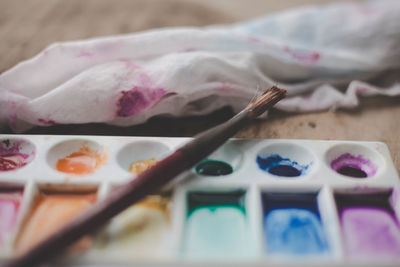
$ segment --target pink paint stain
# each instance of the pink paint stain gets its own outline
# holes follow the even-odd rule
[[[229,83],[225,82],[221,82],[220,89],[222,91],[229,91],[231,88]]]
[[[356,9],[356,13],[357,12],[360,14],[368,16],[370,15],[374,15],[380,12],[380,10],[376,8],[368,7],[360,7]]]
[[[0,144],[0,172],[3,171],[8,171],[17,169],[24,166],[28,163],[27,159],[29,158],[29,154],[21,153],[20,151],[21,147],[21,143],[17,142],[11,144],[10,140],[3,140]]]
[[[42,53],[45,57],[46,56],[49,54],[49,49],[47,48],[43,50]]]
[[[139,76],[139,81],[142,87],[153,87],[153,83],[151,79],[147,74],[143,73],[142,72]]]
[[[162,98],[163,96],[167,94],[167,91],[161,88],[157,88],[153,89],[144,87],[138,87],[134,86],[131,90],[125,91],[121,91],[121,95],[117,102],[117,111],[116,113],[118,117],[126,117],[138,114],[142,112]]]
[[[118,60],[123,63],[124,63],[126,67],[133,70],[136,69],[140,68],[139,66],[133,63],[131,59],[126,58],[122,58]]]
[[[252,36],[248,36],[247,39],[251,42],[256,43],[260,43],[261,42],[260,39],[257,38]]]
[[[249,35],[241,33],[235,33],[237,34],[233,34],[237,37],[241,39],[244,39],[248,41],[248,42],[257,43],[262,43],[262,42],[259,38]]]
[[[3,245],[6,238],[10,233],[15,225],[20,204],[21,194],[20,192],[12,192],[14,193],[8,192],[4,193],[0,192],[0,219],[1,217],[0,224],[0,247]]]
[[[57,124],[56,121],[48,119],[48,120],[40,118],[38,119],[38,123],[39,123],[43,125],[48,126]]]
[[[84,58],[90,58],[94,56],[95,55],[91,52],[85,51],[86,50],[81,50],[77,55],[77,57]]]
[[[294,51],[290,48],[288,46],[284,46],[284,51],[291,55],[294,58],[300,61],[308,63],[316,63],[320,58],[320,54],[316,52],[300,52]]]
[[[362,93],[367,93],[369,90],[369,88],[363,87],[358,87],[357,86],[356,91]]]

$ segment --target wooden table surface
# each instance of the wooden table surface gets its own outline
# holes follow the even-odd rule
[[[200,26],[235,22],[308,3],[329,3],[333,0],[288,0],[284,1],[246,0],[118,0],[111,1],[105,0],[38,0],[34,1],[14,0],[0,0],[0,72],[7,70],[20,61],[31,57],[53,42],[79,39],[116,34],[130,33],[153,28],[177,26]],[[362,99],[360,107],[352,110],[303,114],[286,113],[275,110],[271,112],[268,120],[254,122],[247,128],[238,133],[237,137],[258,138],[326,139],[383,141],[388,145],[398,171],[400,170],[400,97],[393,98],[376,97]],[[46,128],[40,127],[32,129],[27,133],[56,134],[95,134],[120,135],[190,136],[230,117],[233,113],[228,109],[222,109],[208,116],[175,119],[169,118],[154,118],[145,124],[127,128],[120,128],[96,124],[56,126]]]

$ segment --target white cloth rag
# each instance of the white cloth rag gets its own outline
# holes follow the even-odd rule
[[[344,3],[325,6],[312,6],[291,10],[242,23],[201,28],[180,28],[160,29],[126,35],[52,44],[32,59],[22,62],[0,75],[0,126],[7,123],[16,131],[22,131],[34,125],[44,125],[101,122],[124,126],[142,123],[156,115],[166,115],[181,116],[206,114],[227,105],[239,112],[259,91],[273,85],[277,85],[288,90],[288,97],[275,106],[280,110],[307,112],[338,108],[351,108],[358,105],[358,96],[382,95],[393,96],[400,95],[400,1],[386,0],[360,4]]]

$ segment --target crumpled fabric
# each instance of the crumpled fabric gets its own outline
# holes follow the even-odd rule
[[[116,125],[127,126],[142,123],[156,115],[186,116],[206,114],[228,105],[238,112],[264,89],[273,85],[277,85],[288,90],[288,97],[276,105],[279,110],[305,112],[341,108],[353,108],[359,104],[359,96],[385,95],[390,97],[400,95],[400,86],[398,82],[400,75],[400,1],[374,1],[361,4],[346,3],[323,6],[310,6],[279,13],[242,23],[198,28],[172,28],[152,30],[138,33],[85,40],[52,44],[33,58],[23,62],[0,75],[0,125],[7,124],[16,131],[22,131],[34,125],[42,125],[101,122]]]

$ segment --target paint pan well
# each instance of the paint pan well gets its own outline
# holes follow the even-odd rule
[[[325,157],[327,163],[333,171],[341,175],[351,178],[356,178],[361,179],[368,178],[376,176],[379,171],[380,170],[384,169],[385,165],[383,160],[380,155],[376,152],[368,148],[359,145],[349,144],[341,144],[335,146],[328,150]]]
[[[211,176],[209,177],[218,176],[223,176],[231,174],[235,171],[240,168],[243,160],[243,154],[239,147],[238,142],[231,142],[226,144],[221,147],[207,158],[199,163],[194,167],[194,171],[198,174],[204,176]]]
[[[96,247],[101,251],[106,253],[110,257],[121,259],[121,261],[132,259],[146,259],[166,257],[172,248],[169,243],[171,230],[170,215],[170,206],[171,204],[170,193],[162,195],[150,195],[138,203],[133,205],[112,220],[100,236],[97,241]],[[151,161],[136,161],[131,165],[130,170],[134,169],[134,173],[138,175],[157,162],[155,159]]]
[[[113,219],[107,226],[104,232],[101,234],[96,243],[96,248],[111,257],[121,259],[154,259],[168,256],[171,250],[170,237],[171,237],[170,208],[170,197],[159,195],[150,195],[140,202],[132,206]]]
[[[249,252],[248,228],[244,203],[245,199],[245,191],[235,191],[233,192],[192,192],[187,195],[187,215],[184,233],[183,252],[185,256],[202,260],[207,260],[211,258],[228,259],[242,258],[248,256]]]
[[[73,192],[62,192],[42,191],[36,196],[36,200],[31,211],[26,219],[23,227],[19,234],[14,247],[17,252],[25,251],[38,243],[55,232],[82,212],[93,204],[96,200],[96,193],[92,191],[90,192],[81,192],[77,191]],[[83,238],[73,248],[80,250],[86,248],[90,243],[88,239]]]
[[[107,156],[104,148],[95,142],[88,140],[68,140],[60,143],[51,148],[47,155],[47,160],[50,166],[60,172],[76,175],[87,175],[92,173],[96,171],[99,167],[105,163]]]
[[[28,141],[23,139],[8,138],[6,139],[0,139],[0,172],[5,171],[9,171],[16,170],[23,167],[28,164],[34,159],[35,153],[35,147],[32,143]]]
[[[232,174],[233,170],[232,166],[227,163],[223,161],[214,160],[210,159],[206,159],[196,165],[195,169],[198,174],[209,176],[218,176]]]
[[[14,188],[0,188],[0,248],[4,246],[7,242],[11,232],[12,232],[16,224],[18,212],[22,198],[22,190]]]
[[[312,154],[306,149],[297,145],[291,144],[274,144],[266,147],[259,151],[256,157],[256,161],[260,169],[276,177],[287,177],[289,178],[305,176],[309,173],[314,162],[314,158]]]
[[[159,142],[151,141],[137,141],[126,145],[118,152],[117,156],[117,160],[120,167],[126,171],[136,174],[138,174],[150,167],[160,160],[167,156],[171,151],[165,144]]]
[[[345,194],[339,193],[335,194],[335,198],[339,214],[342,231],[342,237],[345,254],[348,258],[362,260],[388,258],[393,258],[400,259],[400,233],[399,222],[389,201],[392,192],[384,193],[350,194]]]
[[[267,253],[274,255],[307,256],[320,256],[329,253],[329,248],[325,232],[322,225],[316,201],[317,193],[263,193],[262,198],[264,217],[264,229],[267,251]]]

